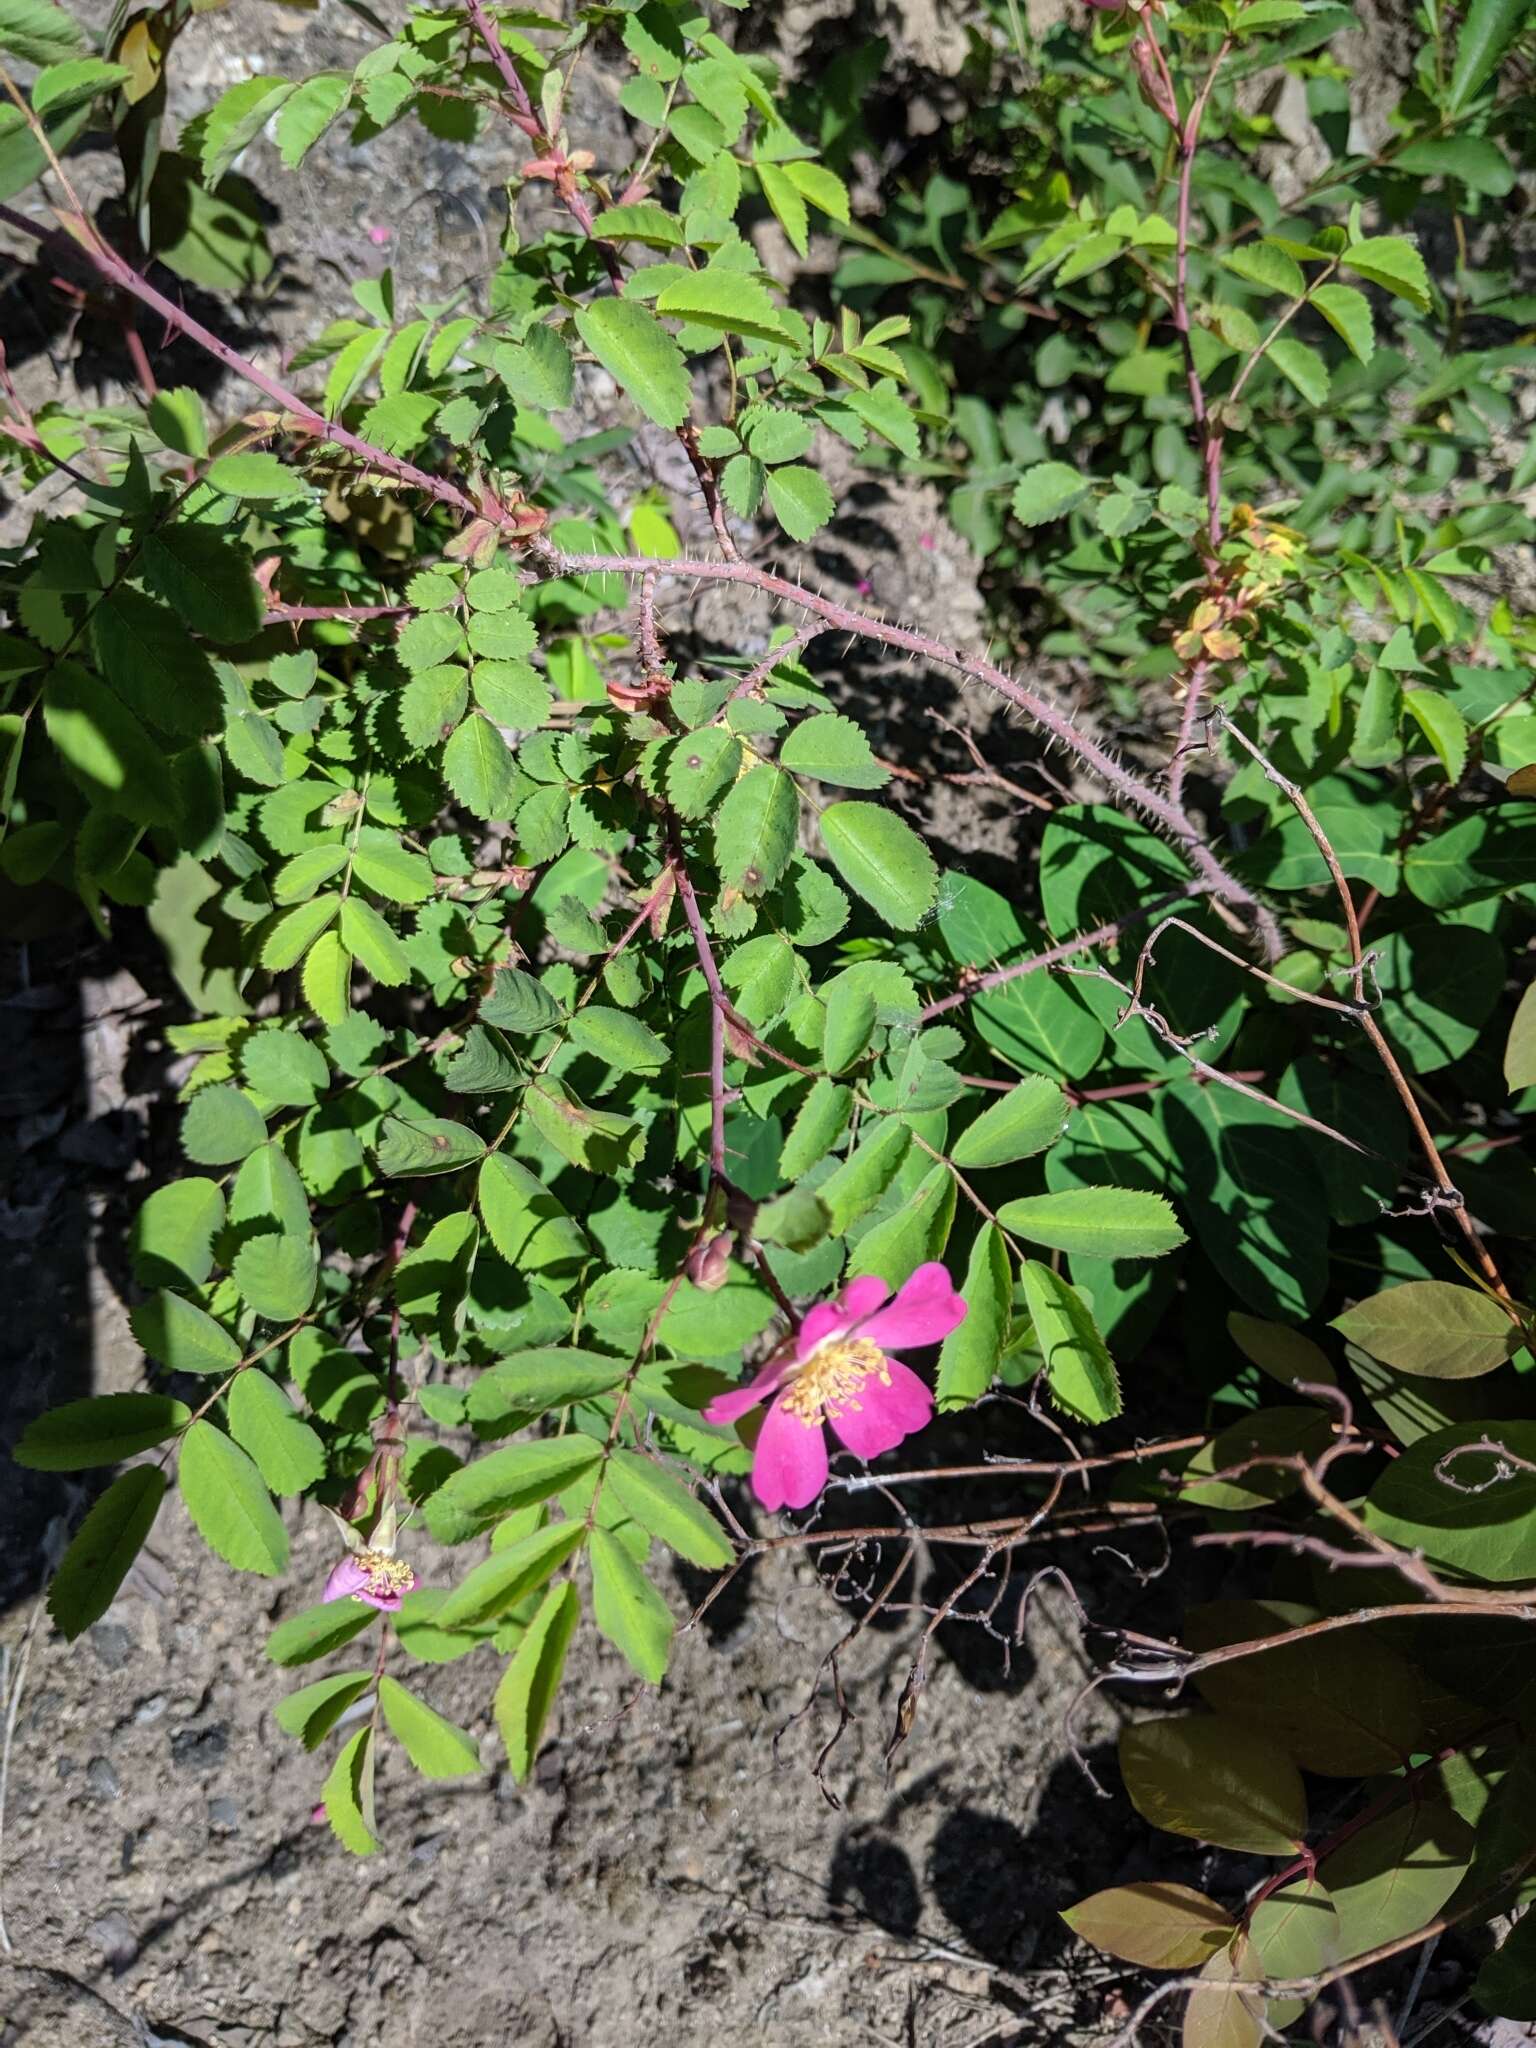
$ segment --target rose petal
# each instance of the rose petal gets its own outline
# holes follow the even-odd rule
[[[869,1317],[858,1330],[858,1336],[872,1341],[886,1351],[916,1348],[939,1342],[966,1318],[967,1305],[954,1289],[947,1268],[934,1261],[919,1267],[906,1281],[893,1302]]]
[[[326,1581],[322,1601],[329,1602],[351,1596],[360,1596],[367,1581],[367,1572],[353,1555],[343,1557],[332,1569]]]
[[[352,1597],[379,1611],[394,1612],[399,1610],[405,1592],[414,1591],[420,1582],[413,1570],[408,1584],[398,1590],[372,1590],[372,1575],[361,1558],[348,1555],[340,1560],[328,1576],[322,1599],[327,1602]]]
[[[863,1275],[850,1282],[834,1301],[819,1304],[808,1313],[801,1327],[797,1347],[797,1357],[802,1362],[821,1344],[863,1317],[870,1316],[888,1297],[891,1289],[876,1275]]]
[[[867,1463],[900,1443],[904,1438],[924,1428],[932,1417],[934,1402],[930,1388],[914,1373],[895,1359],[888,1359],[889,1386],[872,1374],[857,1397],[858,1407],[850,1406],[828,1418],[836,1435],[849,1450]]]
[[[801,1508],[810,1504],[825,1486],[830,1469],[824,1432],[819,1421],[808,1426],[779,1399],[769,1408],[758,1437],[752,1473],[753,1489],[763,1506],[772,1512],[784,1507]]]
[[[792,1361],[786,1357],[770,1358],[749,1383],[714,1397],[702,1411],[703,1419],[718,1426],[729,1426],[769,1398],[789,1369]]]

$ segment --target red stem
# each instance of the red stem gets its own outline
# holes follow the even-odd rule
[[[1143,811],[1184,846],[1212,893],[1251,916],[1273,958],[1284,950],[1273,916],[1228,872],[1205,845],[1199,828],[1181,808],[1128,772],[1098,743],[1077,731],[1066,713],[989,662],[937,639],[859,612],[747,562],[674,559],[642,560],[622,555],[571,555],[538,538],[529,545],[529,556],[554,576],[574,576],[596,573],[684,578],[746,584],[819,617],[833,628],[915,653],[983,683],[1019,707],[1033,721],[1090,768],[1130,809]]]
[[[679,836],[673,826],[671,866],[709,994],[711,1007],[710,1088],[711,1112],[710,1163],[712,1182],[725,1181],[725,1020],[728,1002],[682,850]]]

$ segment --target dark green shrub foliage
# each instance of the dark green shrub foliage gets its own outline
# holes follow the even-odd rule
[[[1351,1969],[1518,1908],[1536,1885],[1536,1440],[1524,1114],[1536,1103],[1534,621],[1515,598],[1536,460],[1522,436],[1534,300],[1507,269],[1506,209],[1532,177],[1531,25],[1521,0],[1423,6],[1412,78],[1372,155],[1352,154],[1351,10],[1303,0],[1086,7],[1035,47],[1011,10],[972,22],[963,114],[854,218],[871,52],[785,87],[729,7],[416,8],[349,73],[245,80],[174,133],[162,78],[195,14],[118,15],[101,49],[51,0],[6,0],[2,221],[36,258],[123,322],[144,395],[108,409],[3,402],[10,486],[75,485],[0,562],[1,863],[10,899],[73,900],[104,934],[146,917],[186,998],[181,1176],[143,1202],[131,1243],[145,1384],[40,1415],[18,1455],[48,1471],[121,1467],[79,1525],[49,1597],[66,1636],[105,1613],[169,1491],[235,1569],[282,1577],[293,1499],[333,1519],[337,1563],[271,1635],[275,1664],[317,1667],[277,1715],[326,1765],[325,1809],[349,1849],[375,1851],[374,1758],[389,1745],[431,1779],[479,1771],[479,1744],[418,1696],[417,1666],[485,1650],[510,1769],[524,1777],[596,1625],[646,1684],[662,1682],[676,1621],[663,1555],[724,1573],[760,1548],[719,1484],[750,1472],[762,1505],[801,1511],[906,1440],[896,1484],[919,1524],[927,1479],[1006,1486],[1009,1512],[946,1528],[975,1584],[1029,1569],[1034,1551],[1091,1513],[1231,1550],[1234,1596],[1190,1607],[1178,1640],[1113,1640],[1101,1680],[1174,1709],[1127,1726],[1120,1758],[1128,1798],[1159,1829],[1273,1862],[1268,1879],[1121,1885],[1068,1913],[1083,1937],[1188,1996],[1186,2040],[1247,2048]],[[517,172],[492,266],[440,304],[405,304],[388,270],[272,377],[187,310],[259,286],[272,265],[245,154],[266,135],[290,173],[337,122],[361,138],[414,121],[442,140],[496,124]],[[1007,664],[826,592],[794,547],[836,527],[849,461],[941,481],[951,521],[983,558]],[[903,779],[933,730],[834,674],[851,642],[915,658],[965,691],[974,782],[1011,729],[1049,743],[1010,895],[946,863]],[[625,70],[630,162],[595,164],[565,104],[580,55]],[[720,647],[687,637],[678,592],[713,581],[774,608],[773,641]],[[1486,2009],[1536,2017],[1536,1923],[1518,1919],[1475,1983]],[[117,141],[123,205],[88,218],[65,151],[90,133]],[[1323,167],[1299,190],[1263,108],[1297,80]],[[748,230],[773,221],[800,258],[814,233],[842,242],[832,283],[769,273]],[[150,337],[205,351],[226,373],[216,401],[154,382]],[[677,503],[613,461],[633,432],[685,458]],[[921,1438],[935,1407],[970,1427],[970,1462],[940,1468]],[[449,1582],[417,1582],[421,1529],[464,1557]],[[894,1740],[911,1735],[929,1639],[952,1602],[922,1632]],[[1040,1434],[1027,1458],[988,1458],[1000,1419]],[[778,1533],[838,1557],[811,1515]],[[862,1554],[901,1556],[895,1521]]]

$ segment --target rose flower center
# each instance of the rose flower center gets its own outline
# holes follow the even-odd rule
[[[877,1376],[883,1385],[890,1385],[889,1363],[877,1344],[867,1339],[831,1340],[819,1346],[801,1367],[782,1401],[783,1408],[808,1427],[818,1427],[825,1420],[836,1420],[842,1413],[860,1409],[859,1395],[869,1378]]]
[[[410,1591],[414,1581],[414,1571],[404,1561],[382,1551],[363,1550],[356,1553],[356,1562],[365,1573],[367,1591],[376,1596],[385,1596]]]

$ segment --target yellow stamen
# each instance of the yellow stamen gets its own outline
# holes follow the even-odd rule
[[[366,1574],[367,1591],[377,1597],[410,1591],[414,1582],[414,1571],[404,1561],[382,1551],[364,1549],[356,1554],[356,1561]]]
[[[877,1344],[867,1338],[828,1341],[817,1348],[799,1370],[781,1405],[807,1427],[819,1427],[824,1420],[837,1420],[843,1413],[860,1410],[859,1395],[870,1377],[877,1377],[882,1385],[890,1386],[889,1362]]]

